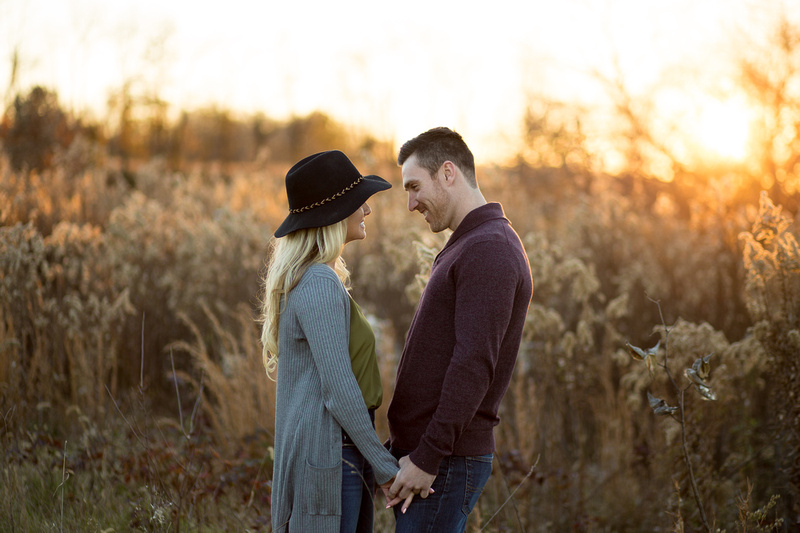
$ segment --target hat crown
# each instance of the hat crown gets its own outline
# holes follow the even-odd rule
[[[286,176],[286,187],[288,203],[291,213],[298,213],[327,203],[341,196],[358,184],[362,178],[361,174],[343,152],[336,150],[332,150],[311,155],[297,162],[289,171]]]
[[[288,171],[285,181],[289,209],[289,213],[273,235],[279,238],[300,229],[328,226],[343,220],[356,211],[373,194],[391,188],[391,184],[377,175],[362,175],[342,151],[332,150],[311,155],[299,161]]]

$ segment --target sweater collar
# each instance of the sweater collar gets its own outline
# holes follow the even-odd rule
[[[463,235],[469,232],[488,221],[500,219],[508,223],[505,217],[503,209],[500,203],[494,202],[490,202],[474,209],[467,214],[450,237],[445,247],[446,248]]]

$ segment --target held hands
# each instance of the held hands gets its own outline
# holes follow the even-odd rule
[[[399,461],[400,469],[394,481],[388,489],[384,487],[390,484],[381,485],[388,502],[386,508],[389,508],[402,501],[404,502],[401,508],[401,512],[405,513],[415,495],[417,495],[424,499],[435,491],[431,488],[436,476],[428,473],[419,468],[410,460],[408,456],[403,456]]]
[[[392,478],[392,479],[383,484],[377,486],[382,492],[387,502],[391,500],[389,493],[391,485],[392,485],[396,478]],[[377,488],[374,496],[377,497]],[[387,509],[389,506],[387,504]]]

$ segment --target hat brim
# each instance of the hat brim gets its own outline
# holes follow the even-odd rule
[[[360,183],[346,194],[327,203],[300,213],[289,214],[274,233],[275,237],[280,238],[294,231],[311,228],[322,227],[334,224],[347,218],[366,202],[372,195],[391,188],[391,184],[377,175],[365,175]]]

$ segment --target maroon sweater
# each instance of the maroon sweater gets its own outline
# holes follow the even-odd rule
[[[498,408],[510,382],[533,289],[530,267],[520,239],[506,218],[500,204],[490,203],[473,210],[464,218],[433,263],[430,279],[424,291],[409,330],[397,373],[395,390],[387,413],[393,448],[409,451],[412,462],[427,473],[436,475],[442,458],[451,455],[465,456],[489,454],[494,451],[493,428],[499,423]]]

